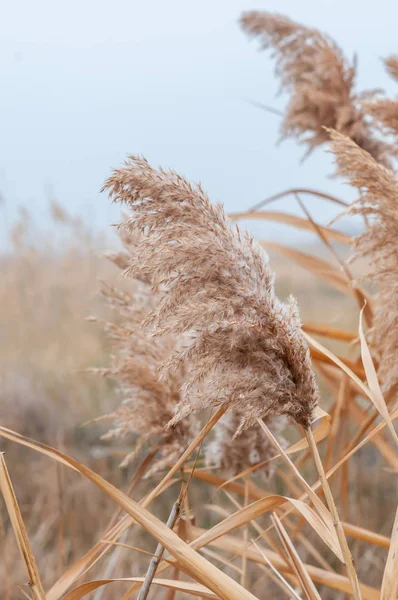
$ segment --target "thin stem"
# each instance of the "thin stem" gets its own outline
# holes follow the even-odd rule
[[[242,568],[241,583],[242,587],[246,586],[247,562],[247,558],[246,551],[248,543],[248,524],[246,524],[244,529],[243,540]],[[244,495],[244,507],[247,507],[248,503],[249,493],[249,479],[246,475],[244,480],[245,484]]]
[[[248,102],[254,106],[276,115],[280,117],[283,117],[283,112],[273,107],[249,99]]]
[[[251,520],[248,524],[255,530],[258,535],[257,539],[263,538],[268,545],[274,552],[274,553],[279,555],[281,559],[285,561],[287,566],[289,565],[279,547],[272,539],[270,533],[269,536],[255,520]],[[229,500],[235,505],[238,510],[242,508],[242,505],[235,499],[228,492],[224,491]],[[231,561],[234,558],[239,555],[234,555],[236,556],[231,557]]]
[[[353,560],[337,510],[332,493],[330,488],[312,431],[310,427],[305,429],[306,437],[313,456],[328,507],[333,519],[333,522],[345,562],[347,573],[351,583],[355,600],[362,600],[362,597],[356,572]]]
[[[172,530],[180,514],[181,506],[185,503],[188,508],[188,502],[187,495],[201,450],[203,439],[199,443],[197,455],[187,483],[184,485],[184,474],[183,465],[181,465],[180,472],[182,484],[178,499],[174,503],[167,522],[167,526]],[[151,585],[157,569],[162,559],[164,552],[164,547],[159,543],[149,565],[147,573],[139,594],[136,600],[146,600]],[[187,518],[189,516],[187,510]]]
[[[273,565],[261,548],[256,542],[255,540],[252,540],[253,545],[255,546],[263,558],[273,576],[273,580],[288,594],[289,598],[293,598],[297,600],[301,600],[300,596],[296,592],[290,585],[286,579],[282,575]]]
[[[155,553],[151,560],[142,586],[138,595],[137,600],[146,600],[150,590],[151,585],[164,552],[164,547],[160,542],[157,546]],[[179,497],[173,505],[166,525],[171,529],[173,529],[179,515],[181,503],[183,495],[183,489],[182,487]]]
[[[303,201],[301,199],[298,193],[294,193],[295,197],[299,205],[318,234],[320,238],[329,250],[340,266],[346,277],[347,281],[352,287],[360,310],[363,308],[366,298],[362,290],[359,289],[357,285],[354,285],[354,279],[347,265],[346,261],[342,260],[330,242],[325,235],[321,227],[313,220],[311,215]],[[370,302],[366,302],[365,307],[365,316],[368,327],[372,325],[373,315]]]
[[[43,588],[37,566],[20,509],[11,480],[4,457],[4,453],[0,452],[0,489],[3,496],[4,500],[11,524],[20,552],[22,558],[25,564],[29,579],[29,590],[32,596],[33,600],[46,600],[46,595]]]
[[[264,432],[283,458],[291,470],[292,470],[305,491],[319,513],[324,519],[328,516],[328,512],[325,506],[305,479],[298,470],[296,466],[280,445],[275,437],[262,419],[257,419],[257,421]]]
[[[120,544],[115,545],[115,547],[111,556],[106,565],[106,568],[104,574],[104,579],[111,579],[114,571],[119,561],[121,555],[124,548],[123,544],[127,537],[127,532],[126,530],[120,538]],[[102,600],[103,597],[106,590],[106,586],[99,588],[93,599],[94,600]]]
[[[176,472],[181,468],[197,447],[200,447],[204,439],[226,411],[225,405],[217,410],[184,452],[159,484],[139,503],[145,508],[164,490]],[[123,595],[123,600],[127,600],[137,588],[137,584],[135,584]],[[133,521],[126,519],[124,527],[128,528]],[[191,475],[187,485],[189,484],[193,474],[193,470]],[[185,491],[182,492],[184,498]],[[196,464],[195,460],[194,467]]]
[[[153,461],[158,451],[158,447],[157,447],[147,455],[140,464],[137,469],[125,493],[130,496],[135,488],[141,480],[147,470]],[[119,506],[115,511],[110,520],[105,530],[104,536],[106,536],[109,531],[111,531],[114,526],[123,512],[123,508],[122,510]]]
[[[226,411],[226,407],[222,406],[215,412],[208,422],[183,453],[178,460],[168,472],[161,482],[149,493],[143,505],[145,507],[155,498],[159,495],[168,482],[181,467],[190,456],[195,449],[201,444],[203,440],[220,419]]]
[[[330,201],[342,206],[346,206],[350,205],[346,202],[329,194],[325,193],[319,191],[306,188],[292,188],[278,193],[271,196],[263,200],[250,208],[249,211],[253,211],[258,210],[271,203],[285,196],[300,193],[319,197]]]
[[[329,433],[328,444],[326,453],[325,466],[326,470],[329,470],[331,466],[332,458],[333,453],[335,445],[334,443],[336,439],[339,430],[341,413],[343,409],[343,405],[346,400],[348,393],[348,398],[350,397],[349,393],[348,384],[348,378],[344,373],[340,382],[334,410],[333,415],[330,434]]]
[[[296,575],[303,591],[308,600],[321,600],[318,591],[305,566],[292,543],[276,512],[271,515],[271,520],[279,537],[281,543],[292,570]]]

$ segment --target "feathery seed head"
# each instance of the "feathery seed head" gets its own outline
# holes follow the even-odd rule
[[[398,384],[398,364],[396,358],[398,354],[398,310],[397,297],[398,287],[396,274],[398,270],[398,180],[393,171],[385,168],[348,138],[334,131],[330,131],[331,147],[336,159],[339,173],[348,180],[350,184],[358,189],[361,195],[358,201],[351,205],[347,212],[351,214],[359,214],[367,217],[367,229],[353,241],[357,255],[368,257],[370,263],[372,280],[377,281],[379,289],[373,323],[369,339],[379,360],[378,373],[386,391],[390,390]]]
[[[182,368],[186,371],[175,416],[171,421],[173,425],[192,412],[212,406],[224,405],[240,413],[239,431],[254,425],[257,419],[285,413],[302,425],[308,426],[313,418],[313,410],[318,401],[318,394],[307,345],[301,333],[300,321],[296,304],[292,299],[284,304],[279,301],[274,292],[274,277],[264,251],[248,234],[229,224],[221,205],[212,205],[200,185],[194,186],[173,171],[152,168],[144,158],[131,156],[123,168],[114,172],[104,186],[115,200],[127,204],[132,212],[128,225],[146,234],[130,262],[128,273],[140,279],[150,278],[156,290],[162,285],[167,292],[158,298],[157,304],[144,321],[144,325],[156,336],[188,334],[185,343],[164,361],[162,373],[169,376]]]
[[[101,292],[110,308],[117,314],[117,324],[104,322],[104,328],[114,350],[111,367],[101,370],[102,375],[110,377],[117,382],[117,392],[120,399],[120,405],[113,413],[101,418],[113,420],[113,427],[103,438],[122,440],[128,443],[134,442],[134,450],[123,460],[122,467],[129,463],[145,445],[150,445],[152,450],[159,446],[159,457],[148,475],[179,458],[194,436],[194,427],[189,419],[166,429],[166,425],[174,415],[175,407],[180,400],[180,390],[183,379],[183,369],[181,368],[159,380],[159,367],[177,346],[176,340],[171,334],[152,340],[147,331],[139,326],[156,303],[155,297],[146,282],[135,280],[133,291],[126,292],[104,283],[101,284]],[[131,259],[135,256],[138,239],[137,232],[127,235],[127,228],[121,227],[120,231],[126,252],[110,256],[111,260],[124,269],[129,266]]]
[[[386,98],[384,98],[376,101],[364,103],[364,109],[372,118],[374,122],[384,134],[395,136],[395,141],[398,134],[398,101]],[[391,150],[391,154],[396,156],[398,152],[396,141],[395,142],[395,151]]]
[[[387,71],[391,77],[397,81],[398,81],[398,55],[393,55],[383,60]]]
[[[376,138],[371,132],[361,105],[361,100],[372,98],[376,91],[369,91],[359,96],[355,93],[356,64],[354,60],[351,65],[337,44],[328,36],[313,28],[309,28],[297,23],[285,16],[268,12],[252,11],[243,13],[241,20],[241,25],[245,32],[254,37],[260,38],[263,49],[273,48],[273,56],[276,60],[276,75],[280,78],[282,90],[290,93],[290,100],[281,127],[282,138],[294,137],[302,141],[308,147],[307,155],[316,147],[328,141],[324,127],[333,128],[352,138],[360,146],[381,162],[388,164],[387,153],[391,150],[389,145]]]

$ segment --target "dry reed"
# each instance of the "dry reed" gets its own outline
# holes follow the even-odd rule
[[[376,137],[369,127],[362,105],[363,100],[372,98],[375,93],[374,89],[360,94],[354,89],[357,70],[356,61],[350,62],[333,39],[314,28],[309,28],[298,23],[285,16],[269,12],[251,11],[243,14],[241,18],[241,26],[250,36],[259,38],[263,49],[272,49],[276,64],[275,71],[281,82],[281,89],[291,95],[281,126],[281,138],[291,137],[296,138],[307,147],[307,154],[328,140],[324,127],[333,128],[351,138],[361,147],[381,162],[389,164],[388,156],[391,150],[390,145]]]
[[[398,350],[396,292],[398,216],[396,175],[379,163],[394,152],[378,135],[395,134],[395,101],[364,99],[355,89],[356,68],[329,37],[278,15],[251,13],[244,16],[244,27],[275,50],[282,87],[292,95],[281,133],[302,138],[311,150],[329,137],[323,126],[335,127],[331,141],[340,174],[359,190],[360,197],[347,212],[365,216],[365,230],[354,242],[356,254],[371,262],[370,278],[378,285],[373,326],[369,333],[371,355],[363,353],[363,366],[355,360],[358,315],[347,285],[334,292],[323,292],[309,280],[285,276],[281,284],[287,289],[302,285],[302,306],[312,320],[303,329],[326,338],[328,349],[318,344],[312,359],[322,376],[332,418],[325,473],[314,437],[321,440],[329,432],[325,415],[314,433],[310,429],[318,394],[295,302],[280,303],[267,257],[251,238],[229,224],[220,206],[212,206],[203,190],[174,173],[152,168],[144,159],[132,158],[108,180],[108,191],[131,210],[118,230],[124,249],[108,255],[113,264],[134,277],[115,284],[113,275],[95,255],[99,245],[82,223],[55,203],[51,206],[53,222],[77,236],[73,245],[59,249],[56,237],[39,235],[26,211],[13,231],[13,254],[3,258],[5,290],[1,292],[3,342],[0,405],[2,422],[31,436],[64,446],[122,488],[128,474],[116,468],[112,449],[98,443],[98,431],[74,429],[74,424],[105,411],[114,423],[108,437],[127,447],[125,463],[146,447],[150,450],[125,494],[75,459],[0,427],[16,489],[15,497],[4,469],[7,505],[30,566],[30,584],[37,582],[37,569],[21,527],[23,517],[48,600],[77,599],[98,588],[102,598],[129,597],[143,584],[144,577],[131,577],[131,570],[144,575],[148,553],[133,554],[149,544],[148,533],[159,542],[145,585],[148,591],[155,564],[159,572],[150,595],[158,598],[157,586],[167,588],[169,600],[178,593],[210,598],[280,598],[279,589],[261,578],[263,567],[270,568],[286,594],[332,600],[342,595],[371,600],[395,600],[398,579],[397,548],[396,488],[390,470],[396,471],[397,455],[384,436],[384,421],[376,425],[365,404],[379,385],[369,366],[374,361],[389,400],[394,400],[398,379],[395,357]],[[0,513],[1,574],[0,593],[7,600],[21,597],[14,584],[24,582],[23,561],[17,561],[14,536]],[[182,503],[185,514],[176,535],[154,515],[170,505],[167,487],[174,485],[177,473],[192,475],[191,490]],[[85,327],[82,316],[87,314],[99,272],[104,303],[93,306],[113,349],[110,357],[98,329]],[[284,451],[275,437],[285,421],[284,414],[305,427],[306,439]],[[82,371],[91,363],[111,365],[98,371],[116,381],[116,386],[89,383],[79,374],[74,386],[64,378],[71,369]],[[255,467],[271,458],[277,450],[284,461],[264,487],[249,478]],[[148,493],[149,481],[140,481],[157,449],[156,470],[173,461],[173,465],[159,484]],[[220,407],[196,437],[186,414],[213,406]],[[206,530],[196,526],[213,484],[213,512],[223,519]],[[237,511],[231,515],[222,503],[220,485],[243,497],[243,506],[233,498]],[[203,443],[209,468],[184,463]],[[15,441],[45,454],[32,461],[21,460]],[[95,494],[62,469],[69,465],[97,486]],[[266,506],[278,511],[266,532],[258,525]],[[320,239],[346,243],[348,236],[324,227]],[[349,578],[340,573],[327,547],[346,562]],[[307,266],[315,277],[331,277],[313,264],[308,254]],[[345,535],[355,538],[356,574]],[[315,227],[310,217],[289,223],[308,230]],[[341,523],[330,486],[347,514]],[[397,79],[397,58],[385,61],[390,74]],[[261,543],[248,544],[248,527],[261,537]],[[322,486],[330,514],[314,493]],[[103,501],[103,492],[119,507],[114,513]],[[328,344],[337,344],[345,359],[335,358]],[[310,446],[294,462],[289,457],[306,443]],[[127,497],[140,483],[141,502]],[[175,568],[167,580],[160,575],[172,562]],[[129,535],[133,516],[143,526]],[[196,581],[178,581],[181,569]],[[262,474],[268,476],[274,462],[262,465]],[[300,254],[291,247],[285,255],[294,260]],[[213,441],[203,441],[216,423]],[[56,469],[44,462],[49,456],[57,461]],[[352,371],[362,378],[371,371],[367,387]],[[307,462],[312,452],[317,472]],[[118,540],[117,553],[105,559]],[[161,493],[153,512],[146,510]],[[78,580],[84,572],[95,581]],[[115,410],[113,389],[121,403]],[[241,557],[241,569],[234,564],[234,557]],[[106,534],[99,533],[110,516]],[[277,531],[283,550],[274,542]],[[233,531],[244,526],[244,536]],[[360,327],[361,345],[367,345]],[[322,322],[314,322],[316,309]],[[326,544],[318,548],[319,535]],[[201,549],[211,563],[197,553]],[[309,484],[318,473],[320,481]]]
[[[398,81],[398,57],[397,55],[393,55],[384,60],[385,67],[392,78]]]
[[[224,405],[241,413],[238,432],[255,424],[257,419],[284,413],[307,428],[313,417],[313,411],[319,399],[307,345],[302,336],[297,306],[292,298],[285,305],[279,301],[274,292],[274,277],[265,254],[248,234],[229,224],[220,205],[213,206],[200,186],[193,186],[175,172],[152,168],[144,158],[130,157],[125,166],[114,172],[105,185],[111,196],[129,207],[132,214],[126,226],[145,233],[145,239],[139,244],[136,258],[132,258],[127,272],[136,277],[151,277],[155,287],[164,286],[168,292],[158,300],[156,307],[143,322],[156,336],[189,334],[183,348],[173,353],[163,367],[163,374],[174,372],[183,366],[187,371],[173,425],[192,412],[212,406]]]
[[[370,340],[379,363],[378,373],[386,391],[394,389],[398,381],[398,373],[396,357],[398,350],[398,313],[396,300],[397,286],[396,274],[398,270],[398,213],[397,209],[398,191],[398,181],[394,173],[382,166],[347,137],[334,131],[330,132],[332,150],[335,156],[339,172],[349,183],[360,191],[360,197],[348,210],[349,214],[357,214],[365,216],[368,224],[364,232],[353,241],[357,256],[364,256],[369,260],[371,268],[369,276],[379,287],[373,325],[370,334]]]
[[[116,324],[103,320],[103,325],[113,350],[111,367],[103,369],[93,369],[99,374],[112,378],[117,384],[117,394],[120,399],[120,406],[113,412],[100,418],[113,421],[113,425],[109,432],[103,435],[103,439],[122,441],[128,444],[133,443],[134,450],[128,453],[121,465],[125,466],[139,454],[143,447],[149,447],[151,451],[158,449],[158,456],[148,475],[174,461],[181,455],[194,435],[194,430],[189,420],[178,423],[166,430],[165,425],[174,417],[174,410],[180,399],[180,391],[183,381],[184,373],[182,367],[160,380],[158,371],[163,362],[179,346],[176,338],[170,335],[155,339],[150,338],[147,331],[137,327],[156,303],[156,295],[152,293],[147,282],[135,280],[132,291],[124,291],[105,283],[101,284],[101,293],[116,318]],[[135,256],[138,240],[134,235],[128,232],[126,227],[120,227],[119,232],[126,251],[107,255],[120,269],[127,266]]]
[[[398,136],[398,100],[386,99],[383,98],[377,101],[364,103],[364,109],[373,119],[375,123],[381,130],[381,131],[387,135]]]

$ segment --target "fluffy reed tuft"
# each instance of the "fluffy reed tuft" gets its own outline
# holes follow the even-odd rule
[[[266,12],[252,11],[243,13],[241,20],[241,27],[250,35],[261,39],[263,49],[273,48],[273,55],[276,59],[276,75],[281,79],[281,89],[290,94],[290,100],[281,127],[282,138],[294,137],[307,146],[307,155],[329,139],[324,127],[332,128],[348,136],[377,160],[388,165],[387,155],[390,149],[386,143],[377,139],[371,132],[361,105],[363,99],[373,97],[375,92],[370,91],[360,96],[355,92],[356,62],[350,63],[334,40],[316,29],[306,27],[282,15]]]
[[[398,270],[398,181],[394,173],[377,162],[348,138],[336,132],[331,131],[331,146],[336,158],[339,173],[361,192],[360,198],[347,210],[351,214],[359,214],[367,217],[367,229],[355,239],[354,244],[357,255],[368,257],[371,267],[370,277],[378,283],[379,290],[373,324],[370,334],[370,339],[379,362],[378,373],[386,391],[391,390],[398,384],[398,364],[396,358],[398,354],[398,307],[397,302],[398,284],[396,275]]]
[[[228,412],[222,418],[215,428],[215,439],[207,445],[205,452],[205,459],[208,467],[215,467],[224,472],[225,476],[232,477],[240,473],[246,469],[261,462],[270,461],[275,454],[275,448],[257,425],[250,427],[237,436],[234,435],[240,424],[240,417],[238,412]],[[280,417],[270,417],[265,420],[267,425],[278,438],[279,443],[285,446],[285,441],[281,438],[280,434],[285,424],[284,419]],[[273,473],[273,462],[269,462],[256,471],[264,478],[269,479]]]
[[[394,156],[398,154],[397,144],[398,128],[398,101],[392,99],[385,98],[370,102],[365,102],[364,108],[371,117],[383,134],[393,136],[395,140],[395,149]],[[398,81],[398,56],[392,56],[384,60],[385,67],[391,77]]]
[[[373,127],[379,129],[381,133],[388,136],[392,136],[393,143],[390,147],[390,152],[392,156],[396,157],[398,153],[397,139],[398,133],[398,100],[386,98],[363,102],[363,108],[368,115],[372,118],[372,123]],[[398,56],[391,56],[383,61],[387,71],[391,77],[398,81]]]
[[[144,158],[131,156],[122,169],[115,170],[104,186],[115,200],[127,204],[132,211],[129,226],[145,233],[145,240],[139,244],[138,251],[131,261],[128,273],[139,278],[151,277],[156,290],[161,284],[167,290],[143,324],[157,336],[189,334],[185,346],[173,353],[163,366],[163,376],[169,377],[183,366],[186,370],[184,384],[181,389],[181,398],[171,423],[175,424],[192,412],[212,406],[224,405],[241,414],[238,432],[255,424],[257,419],[285,413],[307,428],[319,398],[307,345],[301,333],[299,314],[293,298],[283,305],[275,295],[273,275],[264,252],[249,235],[230,225],[220,205],[212,205],[200,185],[194,186],[173,171],[152,168]]]
[[[176,340],[172,335],[164,336],[155,340],[150,339],[146,331],[137,327],[156,303],[154,296],[146,282],[135,280],[133,292],[123,291],[102,282],[100,290],[108,305],[117,314],[117,324],[104,322],[104,329],[115,351],[110,368],[95,370],[101,374],[113,378],[117,383],[117,392],[121,400],[120,406],[112,413],[100,418],[113,420],[113,427],[103,438],[134,442],[134,450],[124,459],[122,466],[127,465],[145,445],[149,445],[152,451],[159,447],[159,456],[149,474],[176,460],[184,451],[194,436],[193,426],[188,419],[166,430],[166,425],[173,418],[175,406],[180,400],[179,392],[183,377],[182,367],[159,381],[158,368],[176,347]],[[134,255],[138,237],[126,227],[122,226],[118,231],[127,251],[109,255],[109,258],[118,266],[125,269]]]
[[[383,60],[387,71],[392,78],[398,81],[398,55],[393,55]]]
[[[396,136],[398,135],[398,101],[386,98],[384,98],[373,102],[368,102],[364,103],[364,108],[384,134]],[[396,149],[394,154],[398,154]]]

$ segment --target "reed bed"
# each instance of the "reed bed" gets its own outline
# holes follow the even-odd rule
[[[59,600],[130,598],[260,600],[269,598],[395,600],[398,596],[398,441],[394,421],[398,417],[397,392],[398,311],[397,296],[398,246],[398,182],[394,168],[398,114],[396,101],[375,92],[358,92],[355,82],[357,67],[328,35],[273,13],[249,12],[241,16],[242,29],[272,51],[282,89],[290,95],[281,126],[281,137],[294,137],[310,150],[329,151],[334,155],[337,175],[358,191],[354,204],[310,188],[287,190],[257,206],[229,216],[209,199],[204,189],[172,171],[153,167],[141,156],[131,156],[108,177],[103,189],[126,210],[118,229],[119,249],[103,256],[106,240],[93,234],[56,204],[52,204],[54,231],[44,239],[26,212],[12,232],[13,247],[2,259],[6,286],[0,300],[7,322],[2,361],[0,488],[5,502],[0,515],[2,597]],[[271,221],[314,233],[314,244],[305,250],[255,239],[239,226],[239,220]],[[338,222],[321,226],[313,220],[306,202],[308,195],[340,204],[342,214],[363,216],[363,230],[355,239],[338,230]],[[302,209],[303,218],[267,206],[287,194],[293,195]],[[384,61],[390,76],[397,78],[397,59],[393,55]]]

